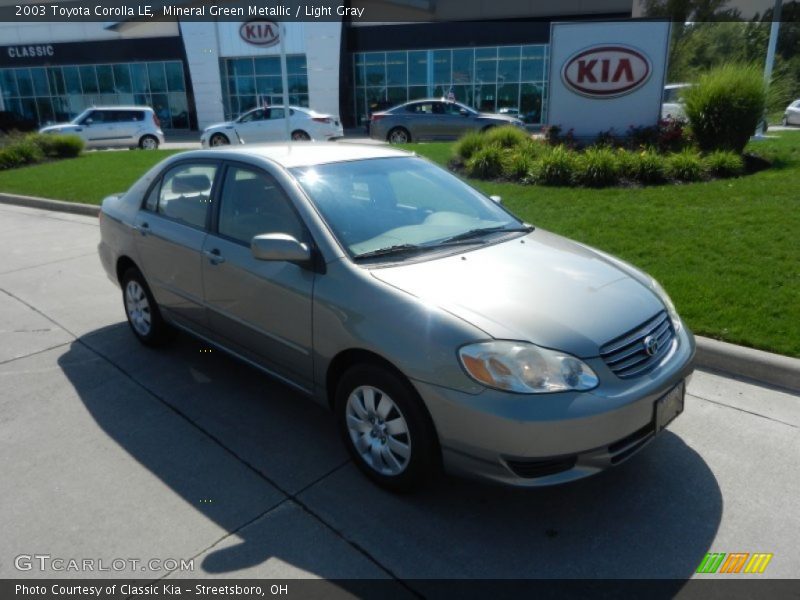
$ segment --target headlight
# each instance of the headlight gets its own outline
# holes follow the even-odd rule
[[[508,391],[528,394],[562,392],[570,390],[585,391],[596,387],[599,381],[592,369],[581,360],[568,354],[539,347],[531,343],[510,341],[490,341],[467,345],[459,349],[459,358],[466,372],[475,380],[488,387]]]
[[[655,279],[651,278],[651,288],[657,295],[664,304],[672,321],[674,328],[676,332],[680,331],[682,324],[681,320],[671,299],[667,293],[659,283]]]

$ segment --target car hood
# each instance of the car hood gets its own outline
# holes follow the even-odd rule
[[[66,122],[67,123],[62,123],[50,125],[39,129],[39,133],[51,133],[62,132],[77,131],[81,129],[81,126],[74,123]]]
[[[492,338],[530,341],[541,346],[562,350],[583,358],[597,356],[602,345],[638,326],[665,308],[654,292],[648,286],[649,277],[623,262],[548,232],[537,230],[528,235],[478,249],[438,259],[373,269],[374,277],[453,314],[478,327]]]

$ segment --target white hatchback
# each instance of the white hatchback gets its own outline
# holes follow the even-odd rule
[[[286,137],[285,112],[283,105],[252,109],[234,120],[213,125],[206,128],[201,135],[201,146],[206,147],[222,146],[230,144],[260,143],[265,142],[284,141]],[[320,113],[308,108],[294,106],[290,106],[289,123],[290,139],[297,141],[326,141],[343,136],[343,129],[338,116]]]
[[[47,126],[40,129],[40,133],[69,134],[80,136],[88,148],[111,147],[138,147],[144,149],[157,149],[159,145],[164,143],[164,135],[157,117],[152,108],[145,106],[115,106],[111,107],[94,107],[87,109],[70,122]]]

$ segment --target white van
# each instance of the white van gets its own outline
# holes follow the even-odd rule
[[[75,134],[82,138],[88,148],[109,147],[138,147],[144,149],[157,149],[159,145],[164,143],[164,135],[157,117],[152,108],[144,106],[115,106],[111,107],[94,107],[87,109],[70,122],[40,128],[39,133]]]

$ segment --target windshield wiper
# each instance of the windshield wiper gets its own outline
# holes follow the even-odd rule
[[[500,232],[529,232],[534,230],[533,226],[517,227],[513,227],[509,228],[504,226],[497,226],[495,227],[488,227],[472,229],[440,241],[437,245],[446,244],[467,240],[480,237],[486,234]]]
[[[383,256],[387,256],[395,254],[401,254],[410,251],[421,250],[425,250],[425,248],[421,246],[413,244],[398,244],[361,253],[354,256],[354,260],[360,260],[366,258],[370,258]]]

